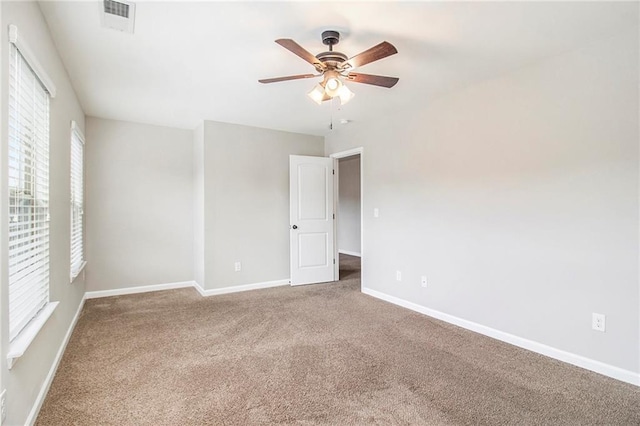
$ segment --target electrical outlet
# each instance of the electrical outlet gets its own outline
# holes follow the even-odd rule
[[[396,280],[398,281],[402,281],[402,276],[401,271],[396,271]]]
[[[6,390],[5,388],[0,395],[0,425],[5,423],[6,418]]]
[[[427,277],[423,275],[422,277],[421,275],[421,286],[424,288],[428,287],[427,286]]]
[[[593,329],[598,331],[605,332],[606,318],[604,314],[593,313],[592,316],[592,327]]]
[[[241,270],[241,263],[242,262],[238,261],[237,262],[236,261],[234,265],[235,271],[236,272],[240,272]]]

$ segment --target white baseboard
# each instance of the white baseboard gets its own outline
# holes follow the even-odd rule
[[[205,295],[203,287],[197,281],[193,281],[193,287],[198,291],[201,296],[205,297]]]
[[[85,301],[85,297],[83,297],[81,301],[74,317],[70,324],[68,329],[57,353],[53,363],[30,412],[24,425],[32,426],[35,422],[52,382],[60,362],[65,351],[68,343],[82,311]]]
[[[90,291],[85,293],[85,299],[89,299],[124,295],[141,293],[175,289],[191,287],[197,286],[194,281],[185,281],[183,282],[178,282],[162,284],[143,286],[132,287],[117,289],[97,291]]]
[[[155,285],[131,287],[118,289],[98,291],[85,292],[85,299],[90,299],[141,293],[192,287],[196,289],[203,297],[247,291],[252,290],[270,288],[279,286],[290,285],[289,278],[280,280],[256,283],[205,290],[200,284],[195,281],[188,281]]]
[[[337,251],[341,254],[344,254],[357,257],[361,257],[361,253],[357,252],[350,251],[346,250],[339,250]]]
[[[202,296],[208,297],[209,296],[226,294],[246,291],[260,289],[270,288],[279,286],[290,285],[289,279],[281,279],[283,280],[270,281],[236,286],[232,286],[221,288],[204,290],[198,285],[195,286]]]
[[[363,293],[371,296],[414,311],[464,328],[496,339],[582,368],[640,387],[640,374],[562,350],[504,332],[470,321],[416,304],[369,288],[362,288]]]

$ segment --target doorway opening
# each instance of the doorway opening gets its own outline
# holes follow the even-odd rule
[[[361,292],[361,259],[362,258],[345,254],[339,254],[339,279],[336,283],[344,287],[348,287],[351,291]]]
[[[334,184],[336,222],[334,239],[335,245],[335,276],[337,281],[349,280],[360,276],[363,248],[362,183],[361,161],[362,157],[362,148],[355,149],[330,155],[334,160],[335,179]]]

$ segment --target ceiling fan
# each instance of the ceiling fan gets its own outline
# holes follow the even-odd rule
[[[308,93],[309,97],[319,104],[338,96],[343,105],[356,95],[343,83],[347,81],[373,85],[382,87],[391,88],[398,82],[399,78],[353,72],[354,69],[397,53],[397,49],[391,44],[385,41],[350,58],[343,53],[333,50],[333,46],[339,43],[340,32],[332,30],[322,31],[322,42],[329,47],[329,51],[320,53],[315,56],[306,50],[292,39],[279,39],[274,41],[314,66],[318,74],[303,74],[258,80],[262,83],[271,83],[292,80],[311,78],[323,76],[323,80]]]

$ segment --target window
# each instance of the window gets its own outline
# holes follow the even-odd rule
[[[8,175],[9,203],[9,247],[8,251],[9,281],[9,321],[10,341],[14,339],[25,327],[49,302],[49,94],[35,73],[16,46],[12,43],[10,55],[9,84]]]
[[[83,233],[83,172],[83,166],[84,138],[76,123],[72,121],[71,138],[71,240],[71,250],[70,254],[71,268],[71,280],[78,276],[85,264],[84,256]]]

